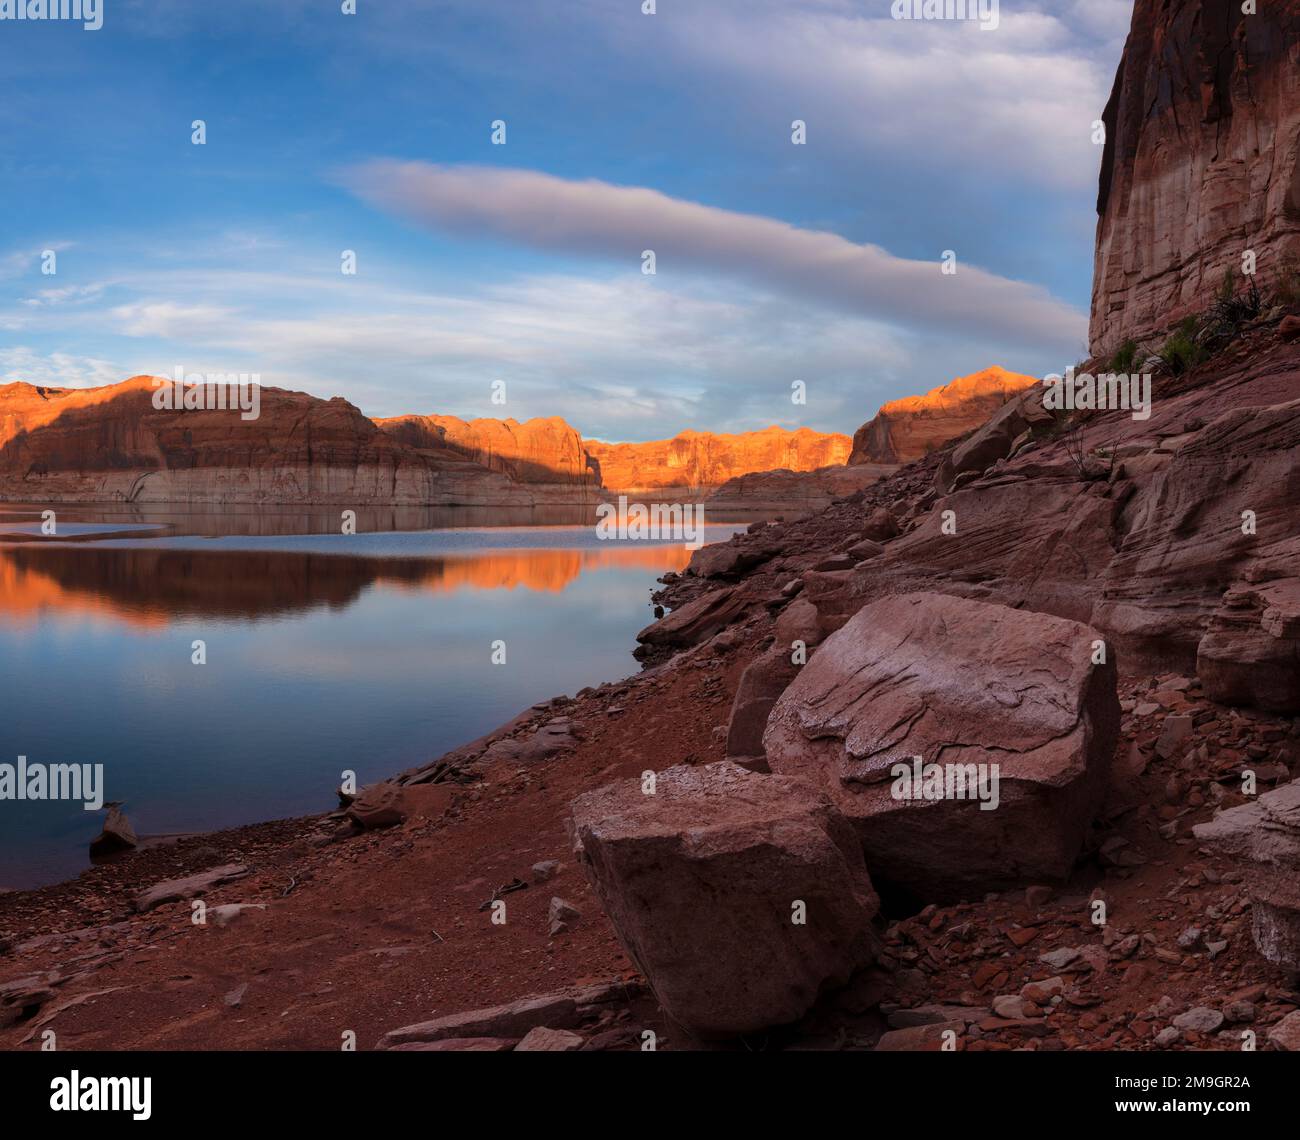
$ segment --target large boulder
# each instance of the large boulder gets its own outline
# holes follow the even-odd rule
[[[826,788],[835,804],[856,825],[873,876],[925,898],[945,899],[977,894],[999,884],[1062,878],[1070,871],[1105,788],[1106,774],[1117,742],[1120,716],[1113,654],[1094,664],[1100,634],[1079,622],[946,595],[915,593],[873,601],[826,641],[775,704],[763,740],[772,772],[805,778]]]
[[[572,805],[575,851],[627,951],[646,976],[666,1012],[694,1036],[713,1037],[751,1033],[799,1019],[826,988],[844,983],[856,969],[871,962],[876,942],[870,924],[879,906],[852,830],[824,796],[795,780],[750,772],[731,762],[697,767],[677,766],[658,774],[652,793],[638,780],[627,780],[580,796]]]
[[[1300,779],[1260,795],[1257,800],[1220,812],[1212,821],[1194,826],[1193,835],[1203,847],[1241,862],[1252,901],[1253,936],[1259,952],[1270,961],[1293,970],[1300,970]]]
[[[93,859],[136,848],[138,844],[138,838],[133,826],[117,804],[107,805],[106,817],[101,832],[90,844],[90,854]]]
[[[635,637],[642,647],[662,649],[679,649],[688,648],[707,640],[743,615],[750,601],[742,589],[733,586],[711,591],[675,609],[665,617],[641,630]]]
[[[726,746],[727,758],[748,768],[766,771],[767,767],[764,757],[763,739],[768,717],[776,701],[797,675],[800,667],[793,663],[793,655],[788,642],[780,638],[777,642],[748,665],[741,677],[733,703],[729,722]]]
[[[703,578],[721,578],[738,576],[770,559],[781,550],[779,541],[761,534],[756,537],[742,534],[728,541],[712,543],[702,546],[694,552],[688,565],[687,572]]]

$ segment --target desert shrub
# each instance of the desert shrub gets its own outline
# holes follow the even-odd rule
[[[1146,349],[1130,337],[1122,343],[1111,357],[1107,370],[1111,372],[1127,374],[1137,371],[1146,358]]]
[[[1164,343],[1154,358],[1161,365],[1174,375],[1180,375],[1204,361],[1210,355],[1199,337],[1201,330],[1198,320],[1194,317],[1189,316],[1182,321]]]
[[[1238,293],[1235,273],[1231,269],[1226,272],[1218,296],[1206,315],[1198,341],[1204,343],[1209,340],[1224,342],[1232,340],[1240,331],[1242,325],[1259,317],[1266,307],[1256,279],[1252,274],[1245,290]]]

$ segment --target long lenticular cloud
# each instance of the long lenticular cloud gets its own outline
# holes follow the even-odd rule
[[[739,213],[676,199],[649,188],[617,186],[597,180],[572,181],[533,171],[381,160],[355,167],[344,174],[344,184],[372,205],[446,232],[493,236],[538,249],[624,260],[637,272],[643,250],[655,251],[658,274],[670,274],[677,267],[733,277],[807,301],[812,300],[870,318],[949,335],[960,333],[986,340],[1069,350],[1085,337],[1087,317],[1043,289],[962,264],[959,248],[956,274],[941,274],[939,248],[932,262],[898,258],[875,245],[854,243],[834,233],[804,229],[766,217]]]

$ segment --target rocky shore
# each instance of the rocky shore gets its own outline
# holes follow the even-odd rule
[[[1078,470],[1069,435],[1009,429],[1001,414],[972,436],[800,520],[755,526],[729,543],[703,548],[660,596],[672,611],[640,634],[646,668],[629,679],[540,704],[485,738],[376,787],[336,813],[182,840],[89,870],[72,883],[0,896],[0,1043],[28,1049],[49,1029],[63,1047],[333,1048],[351,1031],[362,1048],[702,1048],[1220,1049],[1300,1047],[1296,908],[1286,886],[1300,741],[1295,698],[1294,509],[1285,498],[1299,458],[1300,354],[1272,321],[1196,372],[1161,382],[1151,422],[1098,413],[1081,428],[1098,469]],[[955,741],[1003,764],[1000,807],[883,799],[879,773],[897,753],[936,758]],[[1194,476],[1200,501],[1224,513],[1177,508],[1177,493]],[[1256,534],[1242,543],[1238,508],[1248,500],[1257,510]],[[863,665],[885,660],[883,703]],[[957,535],[941,533],[946,510],[956,511]],[[648,773],[659,774],[657,795],[641,794]],[[195,897],[207,906],[204,925],[192,922]],[[1127,575],[1141,567],[1141,605]],[[807,663],[786,667],[802,642]]]
[[[662,616],[638,634],[636,676],[539,703],[489,735],[354,795],[323,815],[183,840],[92,869],[70,884],[0,895],[0,1047],[94,1048],[475,1050],[1300,1051],[1300,280],[1285,265],[1297,248],[1295,105],[1297,0],[1244,16],[1217,0],[1171,6],[1140,0],[1105,122],[1091,359],[1078,374],[1143,372],[1154,379],[1149,406],[1052,408],[1041,385],[1021,385],[942,446],[892,419],[858,435],[859,459],[901,459],[900,445],[923,453],[803,516],[762,523],[697,553],[655,596]],[[1241,291],[1215,284],[1257,232],[1261,277]],[[464,446],[486,455],[499,432],[486,429]],[[933,415],[950,431],[946,398]]]

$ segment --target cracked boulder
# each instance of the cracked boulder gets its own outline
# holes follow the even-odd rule
[[[1211,821],[1194,826],[1193,834],[1202,847],[1241,862],[1252,901],[1252,932],[1257,949],[1270,962],[1300,971],[1300,779],[1263,794],[1253,801],[1221,812]]]
[[[623,945],[648,980],[666,1013],[693,1035],[704,1038],[743,1035],[798,1020],[827,988],[840,985],[873,958],[876,942],[870,923],[879,906],[853,832],[824,796],[796,780],[750,772],[726,761],[699,767],[678,766],[659,773],[651,789],[638,780],[626,780],[580,796],[572,805],[575,851]]]
[[[857,830],[873,877],[926,899],[975,898],[994,886],[1062,879],[1069,874],[1105,791],[1108,769],[1117,743],[1120,717],[1113,652],[1097,665],[1099,632],[1079,622],[946,595],[916,593],[875,600],[824,642],[775,704],[763,740],[771,771],[821,785]]]

